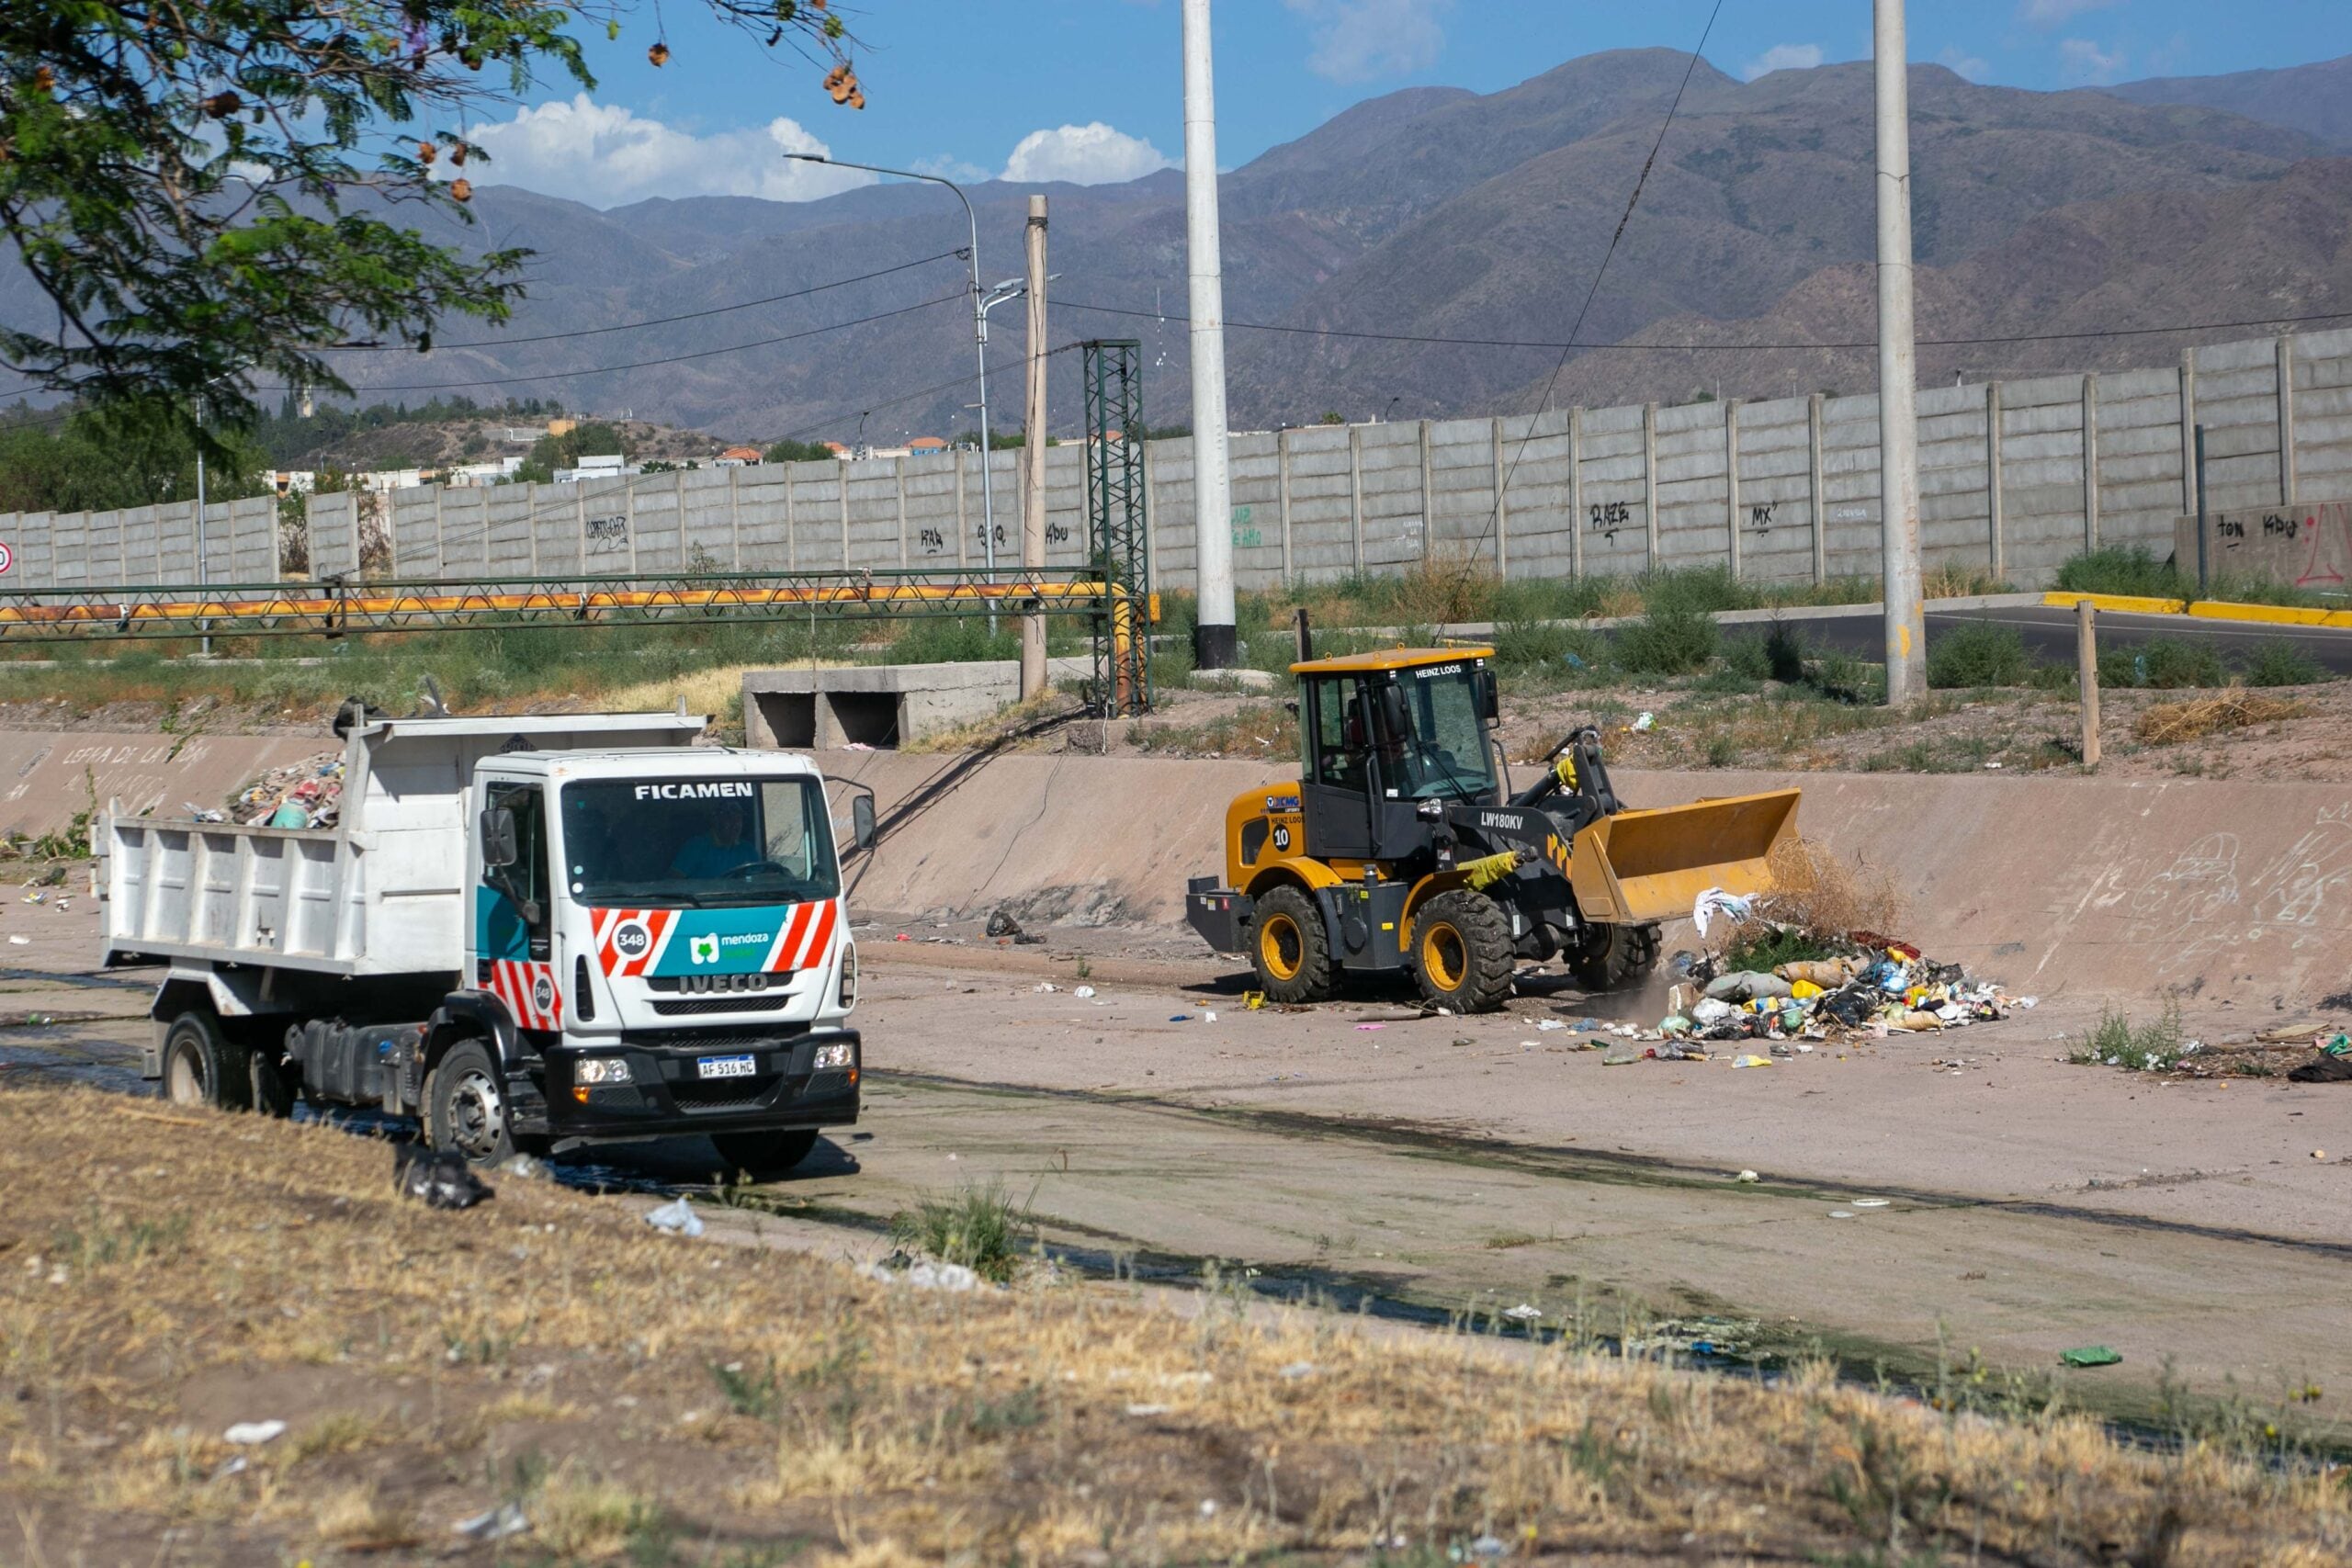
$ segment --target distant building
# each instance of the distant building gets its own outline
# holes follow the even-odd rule
[[[524,461],[523,456],[517,455],[490,461],[450,466],[444,473],[442,482],[450,486],[477,486],[496,484],[516,471]]]
[[[749,446],[738,446],[726,448],[716,460],[718,466],[750,466],[761,464],[763,456],[758,448]]]
[[[577,467],[555,470],[553,477],[557,482],[579,482],[584,480],[605,479],[634,476],[641,471],[638,466],[628,463],[621,454],[582,455]]]
[[[560,436],[570,434],[577,427],[577,421],[571,418],[555,418],[549,420],[546,427],[545,434],[550,436]]]
[[[836,458],[846,460],[857,456],[851,447],[842,443],[831,441],[825,441],[820,444]]]
[[[282,498],[291,495],[307,495],[313,491],[316,479],[315,470],[274,471],[272,478],[275,493]]]
[[[911,438],[907,447],[910,454],[926,453],[945,451],[949,445],[944,439],[932,436]]]
[[[355,481],[368,491],[380,494],[401,489],[415,488],[424,482],[424,470],[416,468],[396,469],[363,471],[353,476]]]

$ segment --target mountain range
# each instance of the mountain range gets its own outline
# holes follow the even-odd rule
[[[1873,86],[1868,62],[1784,71],[1743,83],[1700,63],[1660,141],[1688,57],[1646,49],[1583,56],[1497,94],[1420,87],[1369,100],[1220,177],[1230,412],[1237,428],[1349,418],[1525,412],[1538,404],[1866,389],[1876,372],[1868,344],[1874,328]],[[1922,377],[2171,362],[2185,344],[2256,335],[2267,326],[2352,305],[2352,58],[2289,69],[2046,93],[1973,84],[1937,65],[1911,68],[1914,215],[1921,337],[2026,339],[1921,349]],[[452,322],[434,353],[356,355],[347,373],[363,398],[554,396],[583,410],[696,425],[735,438],[899,439],[970,430],[973,360],[960,209],[936,186],[888,184],[802,204],[721,197],[646,201],[605,211],[514,187],[482,184],[469,225],[436,214],[425,232],[475,248],[530,247],[529,298],[502,331]],[[1120,186],[1051,186],[1052,340],[1134,336],[1143,346],[1148,420],[1189,423],[1182,175],[1166,170]],[[985,281],[1018,275],[1028,186],[973,185]],[[1019,425],[1023,308],[991,317],[992,418],[1000,430]],[[1054,369],[1050,426],[1072,431],[1080,418],[1075,355]],[[25,319],[22,278],[0,279],[0,312]],[[877,272],[880,276],[750,308],[729,308]],[[1640,201],[1617,232],[1645,161]]]

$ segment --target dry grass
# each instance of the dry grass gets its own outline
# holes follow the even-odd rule
[[[2233,686],[2214,696],[2154,704],[2136,716],[2132,728],[2135,739],[2149,745],[2171,745],[2196,739],[2224,730],[2240,730],[2311,714],[2313,710],[2309,702],[2278,697]]]
[[[1823,845],[1792,834],[1774,848],[1769,864],[1775,886],[1758,919],[1734,927],[1724,940],[1727,950],[1747,949],[1766,941],[1774,927],[1792,927],[1826,940],[1838,940],[1857,930],[1893,934],[1901,932],[1905,912],[1902,899],[1886,873],[1850,863]]]
[[[2118,1448],[2094,1421],[2040,1406],[2028,1420],[1967,1413],[1968,1378],[1945,1413],[1836,1382],[1815,1367],[1770,1387],[1596,1352],[1371,1330],[1326,1314],[1251,1312],[1216,1293],[1187,1316],[1122,1289],[1033,1277],[1013,1289],[952,1297],[880,1285],[818,1257],[660,1236],[619,1201],[511,1179],[483,1209],[441,1215],[390,1198],[384,1145],[323,1128],[206,1116],[200,1128],[125,1115],[129,1102],[84,1091],[0,1089],[0,1180],[11,1196],[0,1256],[1,1561],[151,1562],[167,1531],[175,1564],[346,1560],[349,1549],[415,1540],[458,1562],[807,1562],[1360,1561],[1376,1539],[1399,1561],[1441,1562],[1484,1534],[1509,1544],[1512,1561],[1939,1561],[2331,1563],[2352,1550],[2342,1476],[2197,1435],[2169,1456]],[[512,1500],[532,1522],[528,1536],[469,1546],[448,1524]],[[219,1436],[228,1421],[275,1416],[309,1437],[234,1451]],[[85,1264],[56,1274],[54,1236],[71,1229]]]

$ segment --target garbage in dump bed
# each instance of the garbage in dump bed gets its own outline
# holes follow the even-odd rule
[[[329,829],[338,823],[345,762],[340,752],[325,752],[300,761],[272,769],[232,796],[229,815],[239,824],[296,829]],[[219,819],[210,814],[196,813],[201,820]]]

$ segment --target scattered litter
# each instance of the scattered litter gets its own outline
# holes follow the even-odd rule
[[[1535,1028],[1540,1032],[1555,1032],[1566,1029],[1567,1025],[1562,1021],[1555,1019],[1543,1019],[1536,1021]]]
[[[1192,1021],[1193,1015],[1187,1013],[1170,1015],[1169,1021],[1174,1023],[1181,1023]]]
[[[1091,998],[1096,995],[1094,987],[1085,985],[1081,985],[1073,988],[1071,995],[1079,998]]]
[[[1387,1025],[1378,1022],[1362,1023],[1355,1026],[1358,1032],[1371,1032],[1384,1029]]]
[[[1733,1065],[1736,1068],[1768,1067],[1773,1065],[1770,1057],[1752,1055],[1740,1055],[1735,1059]]]
[[[1646,732],[1654,728],[1655,716],[1653,713],[1645,710],[1639,714],[1635,720],[1628,727],[1630,731],[1635,733]]]
[[[457,1522],[453,1528],[456,1533],[480,1541],[495,1541],[524,1533],[531,1528],[529,1520],[518,1504],[507,1502],[489,1511]]]
[[[934,1290],[950,1292],[963,1292],[976,1289],[979,1281],[977,1273],[968,1267],[952,1263],[934,1263],[929,1260],[920,1260],[908,1269],[904,1278],[907,1284],[917,1290]]]
[[[1849,1200],[1851,1205],[1858,1209],[1871,1209],[1889,1207],[1890,1201],[1883,1198],[1860,1198]]]
[[[1295,1381],[1314,1375],[1317,1370],[1316,1364],[1306,1361],[1299,1361],[1287,1364],[1278,1370],[1277,1375],[1287,1381]]]
[[[287,1421],[273,1418],[254,1422],[243,1422],[232,1425],[223,1433],[224,1440],[233,1445],[253,1446],[266,1444],[283,1435],[288,1429]]]
[[[2340,1033],[2319,1047],[2319,1055],[2312,1059],[2291,1069],[2287,1076],[2290,1081],[2304,1083],[2352,1081],[2352,1035]]]
[[[476,1175],[463,1156],[453,1150],[433,1150],[422,1143],[411,1141],[394,1145],[394,1187],[400,1194],[420,1200],[435,1210],[464,1210],[495,1196],[493,1190]]]
[[[12,945],[29,945],[31,938],[21,934],[13,934],[7,939]]]
[[[1166,1404],[1148,1403],[1129,1404],[1125,1408],[1125,1414],[1131,1417],[1142,1418],[1168,1415],[1171,1407]]]
[[[1215,1010],[1206,1010],[1203,1015],[1203,1021],[1213,1023],[1217,1021],[1218,1016]]]
[[[1736,1180],[1741,1183],[1749,1184],[1760,1182],[1760,1175],[1753,1169],[1744,1169],[1737,1174]]]
[[[1626,1048],[1615,1048],[1605,1053],[1602,1058],[1602,1066],[1607,1066],[1634,1064],[1644,1059],[1645,1054]]]
[[[2060,1360],[2070,1366],[2086,1368],[2107,1366],[2120,1363],[2124,1358],[2111,1348],[2102,1345],[2096,1345],[2068,1349],[2061,1352]]]
[[[1465,1551],[1468,1561],[1489,1562],[1500,1559],[1508,1554],[1509,1547],[1500,1540],[1490,1534],[1483,1534],[1471,1541]]]
[[[545,1161],[528,1154],[517,1153],[505,1160],[497,1168],[502,1174],[530,1180],[548,1180],[553,1179],[553,1172]]]
[[[1829,1217],[1835,1220],[1854,1218],[1858,1216],[1854,1211],[1847,1209],[1838,1209],[1829,1212]]]
[[[1502,1315],[1519,1322],[1531,1322],[1541,1318],[1544,1314],[1541,1310],[1529,1303],[1522,1303],[1505,1310]]]
[[[1252,990],[1243,993],[1242,1002],[1246,1010],[1261,1010],[1266,1004],[1266,997],[1262,991]]]
[[[1041,981],[1032,987],[1034,993],[1054,993],[1059,989],[1053,982]]]
[[[698,1237],[704,1233],[704,1224],[683,1195],[649,1212],[644,1215],[649,1224],[662,1231],[689,1237]]]
[[[1712,919],[1718,914],[1725,915],[1736,921],[1745,921],[1752,917],[1754,901],[1752,897],[1730,894],[1719,886],[1710,886],[1700,893],[1695,898],[1691,918],[1701,938],[1704,939]]]

